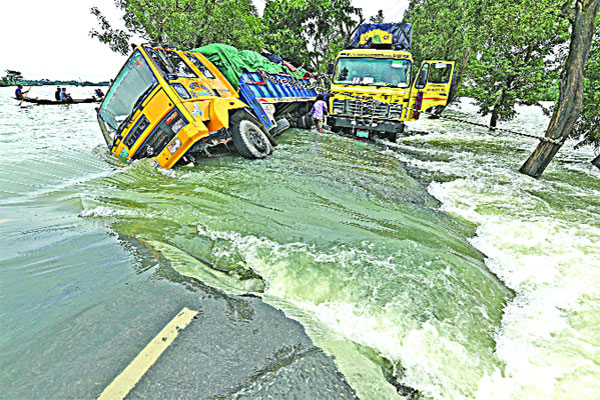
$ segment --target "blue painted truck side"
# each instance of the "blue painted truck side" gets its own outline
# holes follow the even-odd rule
[[[265,105],[272,104],[276,108],[284,104],[296,105],[300,107],[304,106],[308,103],[312,103],[316,98],[317,94],[315,89],[307,89],[297,85],[309,86],[311,82],[307,79],[296,79],[288,75],[277,74],[276,75],[258,72],[244,72],[238,81],[239,85],[238,89],[241,100],[250,106],[253,113],[265,126],[270,131],[276,124],[276,118],[271,117],[265,109]]]

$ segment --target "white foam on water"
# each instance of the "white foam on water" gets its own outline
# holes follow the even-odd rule
[[[568,398],[589,399],[600,399],[600,274],[600,228],[584,224],[574,224],[553,216],[541,217],[532,213],[527,220],[508,211],[501,214],[486,214],[478,212],[477,206],[485,203],[506,201],[504,193],[494,199],[494,189],[473,192],[478,186],[467,180],[459,180],[430,186],[430,192],[444,203],[443,209],[475,222],[480,226],[472,243],[489,257],[488,267],[516,292],[517,296],[506,308],[501,329],[496,338],[497,344],[496,356],[505,364],[504,371],[497,370],[483,378],[479,383],[476,399],[564,399]],[[517,203],[525,198],[524,194],[513,191],[512,196]]]
[[[115,209],[105,206],[96,206],[98,207],[83,210],[79,214],[80,217],[103,217],[126,216],[134,216],[138,214],[131,210],[119,209]]]
[[[392,271],[399,266],[385,259],[379,259],[366,248],[354,249],[342,247],[323,253],[308,245],[300,243],[280,244],[264,239],[232,232],[217,232],[201,226],[198,234],[230,242],[234,248],[215,249],[215,255],[226,256],[231,251],[241,252],[250,266],[268,282],[265,296],[285,300],[276,304],[287,313],[294,309],[301,309],[306,316],[297,317],[305,327],[310,327],[314,319],[347,341],[370,347],[389,360],[400,362],[403,368],[401,382],[434,399],[599,399],[600,392],[600,225],[593,223],[593,210],[579,215],[572,209],[557,209],[540,192],[555,190],[590,198],[599,194],[594,188],[573,186],[570,182],[533,180],[516,172],[513,149],[534,149],[535,140],[477,131],[451,123],[424,120],[419,127],[431,133],[405,139],[401,143],[388,145],[399,159],[413,167],[449,175],[453,180],[429,185],[429,192],[442,202],[444,210],[479,225],[472,244],[488,256],[487,267],[517,293],[506,309],[496,337],[495,358],[473,353],[450,335],[461,332],[461,327],[451,328],[435,325],[436,321],[421,322],[408,319],[400,297],[382,307],[367,301],[357,301],[355,290],[359,285],[344,284],[344,265],[353,262],[384,266]],[[306,253],[316,261],[333,263],[341,267],[338,275],[325,278],[319,271],[301,270],[301,266],[286,265],[294,252]],[[514,123],[526,133],[539,134],[539,126],[548,119],[525,107],[521,120]],[[554,162],[549,169],[553,174],[574,170],[593,179],[599,178],[596,171],[579,162],[559,164]],[[340,368],[353,386],[361,388],[364,398],[378,398],[361,381],[361,374],[346,365]],[[481,143],[492,145],[499,143],[507,150],[488,155],[484,149],[469,147]],[[337,357],[343,355],[325,341],[324,349]],[[446,141],[450,144],[462,143],[462,148],[435,145]],[[578,151],[575,162],[590,156]],[[412,157],[411,151],[426,155],[421,158]]]
[[[349,355],[340,353],[337,344],[337,335],[344,340],[374,349],[382,357],[402,365],[406,369],[399,374],[402,383],[420,390],[423,394],[438,399],[466,398],[476,390],[476,383],[486,372],[493,373],[490,361],[473,356],[462,344],[450,337],[455,327],[446,327],[443,332],[431,323],[414,320],[406,314],[411,300],[399,293],[383,306],[360,296],[361,283],[350,281],[358,277],[344,272],[358,264],[387,269],[392,273],[401,266],[388,255],[380,256],[371,253],[372,244],[363,243],[363,248],[333,248],[327,252],[319,252],[315,247],[300,243],[280,244],[267,239],[241,235],[236,232],[221,232],[212,230],[204,226],[198,226],[198,233],[214,241],[221,240],[229,243],[232,248],[215,248],[212,254],[219,257],[227,256],[234,252],[242,253],[248,265],[267,281],[266,299],[273,298],[284,300],[276,305],[287,313],[296,309],[303,310],[301,316],[291,315],[302,323],[318,345],[338,359]],[[365,372],[355,365],[349,366],[342,363],[339,367],[353,387],[366,398],[378,398],[373,383],[363,381]],[[318,263],[330,263],[336,267],[326,271],[318,271],[315,266],[304,268],[289,264],[298,253],[308,256]],[[315,337],[309,328],[316,321],[326,327],[330,337],[324,339]],[[387,384],[379,382],[378,391]],[[447,268],[444,274],[453,274]],[[428,311],[419,309],[417,314]],[[373,290],[373,297],[377,291],[376,286]],[[343,352],[350,351],[345,346]]]
[[[412,166],[460,177],[450,182],[432,182],[428,191],[443,203],[443,210],[478,224],[477,235],[470,242],[489,257],[487,266],[517,293],[505,310],[501,328],[496,336],[497,347],[495,355],[503,366],[485,374],[477,384],[474,399],[600,399],[600,226],[596,208],[591,205],[598,196],[597,185],[579,186],[568,178],[569,170],[585,175],[596,180],[600,175],[587,161],[594,155],[588,149],[571,151],[566,146],[562,155],[550,165],[549,171],[560,177],[551,181],[533,180],[507,168],[512,154],[496,155],[476,153],[467,161],[455,156],[450,162],[416,160],[405,154],[397,156]],[[551,193],[556,201],[564,191],[564,202],[582,201],[580,210],[574,207],[558,208],[543,195]],[[472,135],[467,129],[459,132],[463,135]],[[463,398],[459,392],[448,398]],[[430,137],[442,138],[438,132]],[[424,143],[431,138],[420,138]],[[412,150],[418,150],[412,143]]]

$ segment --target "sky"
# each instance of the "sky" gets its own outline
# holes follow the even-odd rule
[[[75,80],[104,81],[113,78],[119,71],[126,58],[111,51],[108,46],[89,36],[89,30],[98,27],[96,19],[89,11],[92,6],[98,7],[111,23],[118,25],[121,15],[114,5],[114,0],[3,0],[0,15],[0,38],[2,38],[2,47],[0,51],[0,77],[5,75],[5,69],[12,69],[22,72],[25,79]],[[353,5],[363,8],[365,16],[372,16],[382,9],[387,22],[400,22],[404,10],[408,4],[408,0],[353,0]],[[253,0],[260,12],[264,7],[264,0]]]

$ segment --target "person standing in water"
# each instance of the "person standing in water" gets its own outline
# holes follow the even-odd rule
[[[322,133],[322,129],[324,124],[325,116],[328,112],[327,104],[324,100],[324,96],[320,93],[317,97],[317,100],[313,106],[313,107],[309,113],[314,118],[316,127],[319,133]]]

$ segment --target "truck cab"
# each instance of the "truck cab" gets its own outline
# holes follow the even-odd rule
[[[264,127],[247,109],[247,105],[240,100],[235,90],[219,71],[202,54],[179,51],[168,48],[145,45],[136,47],[114,80],[97,112],[98,121],[109,150],[122,160],[131,160],[153,156],[156,163],[167,170],[184,158],[195,153],[208,153],[209,148],[232,141],[240,154],[248,158],[263,158],[272,152],[272,146]]]
[[[350,49],[343,50],[339,53],[331,70],[332,76],[329,101],[330,114],[328,124],[334,132],[343,131],[359,137],[382,137],[394,141],[404,132],[405,121],[414,121],[420,117],[420,111],[428,111],[436,107],[443,107],[447,104],[452,78],[454,61],[424,61],[417,73],[413,74],[413,58],[410,52],[411,24],[363,24],[359,28]]]

